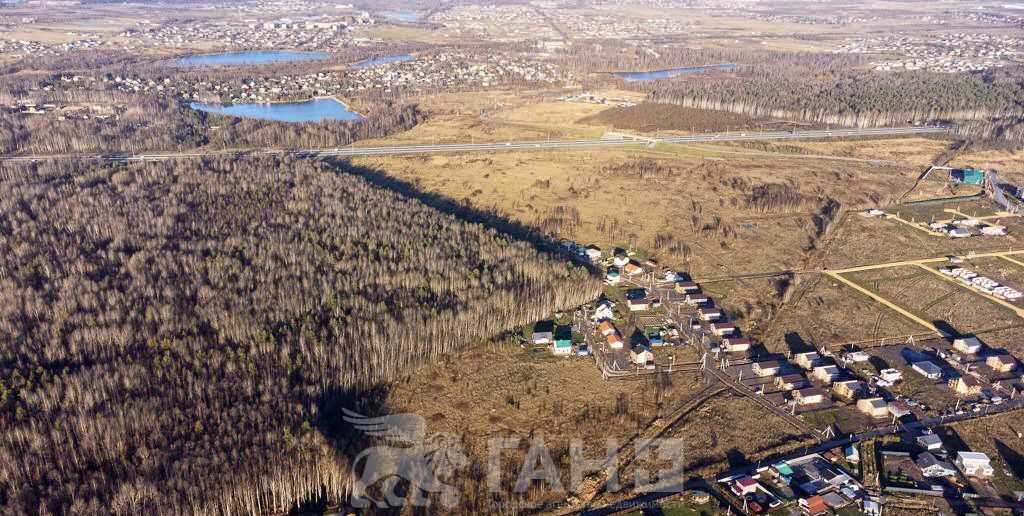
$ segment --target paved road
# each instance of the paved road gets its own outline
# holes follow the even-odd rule
[[[353,146],[338,148],[293,150],[265,149],[218,151],[198,151],[136,154],[130,155],[64,154],[13,156],[1,156],[0,162],[27,162],[45,160],[100,160],[112,162],[159,161],[188,158],[225,156],[234,157],[275,155],[280,156],[288,155],[300,157],[344,157],[386,155],[429,154],[516,150],[544,150],[574,148],[630,146],[651,145],[655,143],[716,142],[751,140],[772,140],[861,137],[877,137],[948,132],[946,127],[899,127],[893,128],[840,129],[824,131],[727,133],[674,136],[659,138],[625,136],[613,139],[552,140],[440,144],[419,144],[380,146]]]

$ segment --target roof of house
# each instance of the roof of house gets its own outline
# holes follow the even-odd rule
[[[920,443],[926,446],[936,444],[942,444],[941,438],[935,434],[924,434],[917,437],[916,440]]]
[[[887,407],[887,403],[884,399],[879,397],[880,398],[868,398],[858,401],[858,405],[862,404],[869,405],[873,408],[883,408]]]
[[[793,383],[802,382],[806,380],[804,376],[800,374],[790,374],[779,377],[779,380],[785,383]]]
[[[929,374],[941,374],[941,368],[933,362],[929,361],[921,361],[915,362],[912,366],[916,368]]]
[[[821,389],[816,387],[811,387],[807,388],[801,389],[795,392],[795,396],[799,397],[803,397],[824,396],[825,392]]]
[[[957,379],[968,387],[980,387],[981,385],[979,380],[972,376],[962,376]]]
[[[947,470],[953,470],[953,467],[949,463],[939,460],[931,452],[924,452],[917,459],[916,463],[921,470],[934,466],[939,466]]]
[[[990,462],[989,458],[986,454],[979,452],[960,451],[957,455],[961,461],[977,461]]]
[[[750,477],[744,477],[739,478],[734,482],[742,487],[751,487],[756,486],[758,482],[754,479]]]
[[[768,368],[775,368],[780,367],[780,362],[773,360],[757,362],[754,365],[761,369]]]
[[[791,466],[787,462],[783,461],[772,465],[773,468],[780,474],[786,476],[793,476],[793,470]]]
[[[807,508],[809,512],[813,514],[818,512],[822,512],[827,510],[827,506],[823,497],[817,495],[804,499],[803,501]]]
[[[992,360],[997,361],[1004,365],[1015,364],[1015,359],[1010,355],[1004,354],[999,355],[995,355],[988,358],[988,360]]]

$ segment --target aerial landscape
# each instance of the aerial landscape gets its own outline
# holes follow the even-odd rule
[[[368,0],[348,3],[284,0],[0,0],[0,510],[3,514],[334,515],[402,514],[695,515],[1024,514],[1024,3],[1001,0]]]

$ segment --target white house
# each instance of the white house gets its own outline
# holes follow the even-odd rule
[[[943,443],[940,437],[933,433],[919,435],[916,439],[917,444],[929,451],[939,450],[943,447]]]
[[[979,477],[990,477],[994,474],[994,470],[989,459],[986,454],[978,452],[966,452],[960,451],[957,455],[955,463],[964,473],[965,475]]]
[[[924,452],[919,457],[916,463],[920,469],[924,477],[932,478],[939,477],[955,476],[956,472],[952,465],[938,459],[930,452]]]
[[[942,374],[942,369],[931,361],[921,361],[912,363],[912,369],[926,378],[936,380],[941,378]]]
[[[879,375],[882,380],[889,382],[897,382],[902,380],[902,373],[895,369],[883,369]]]
[[[710,324],[710,328],[715,335],[722,336],[727,336],[732,335],[739,329],[736,325],[729,323],[718,322],[714,322]]]
[[[636,299],[630,299],[626,301],[631,311],[644,311],[650,309],[650,301],[646,298],[640,298]]]

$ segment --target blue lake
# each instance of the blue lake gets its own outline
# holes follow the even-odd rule
[[[617,77],[624,79],[629,82],[649,81],[653,80],[676,77],[680,75],[698,73],[709,71],[727,71],[735,69],[738,65],[730,64],[690,67],[668,69],[642,72],[614,72],[613,74]]]
[[[401,21],[408,22],[416,21],[420,19],[420,15],[416,13],[405,11],[393,11],[391,12],[386,12],[383,14],[387,17]]]
[[[329,55],[325,53],[269,50],[270,51],[246,51],[199,55],[183,57],[175,61],[177,66],[206,66],[248,64],[263,64],[277,62],[291,61],[314,60],[323,59]]]
[[[392,55],[390,56],[384,56],[353,63],[351,66],[359,69],[382,65],[397,62],[401,62],[410,60],[414,58],[412,55]]]
[[[327,120],[360,120],[364,118],[352,111],[344,104],[332,98],[317,98],[309,101],[261,104],[243,103],[225,105],[194,102],[188,104],[190,108],[206,112],[238,117],[287,122],[313,122]]]

